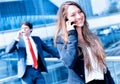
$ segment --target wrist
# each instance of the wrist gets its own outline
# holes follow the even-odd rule
[[[74,30],[76,29],[73,27],[70,28],[67,28],[67,31]]]
[[[15,40],[18,41],[19,41],[19,38],[16,37]]]

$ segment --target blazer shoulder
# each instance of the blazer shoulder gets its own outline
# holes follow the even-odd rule
[[[30,36],[34,39],[42,39],[38,36]]]

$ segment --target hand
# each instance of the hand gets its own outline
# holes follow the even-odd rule
[[[17,39],[19,39],[22,35],[22,31],[21,30],[17,32]]]
[[[68,21],[66,21],[67,31],[74,30],[75,30],[74,26],[75,26],[74,22]]]

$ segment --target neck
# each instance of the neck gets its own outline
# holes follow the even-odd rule
[[[78,35],[78,42],[83,43],[85,43],[85,40],[84,40],[82,32],[82,28],[76,28]]]

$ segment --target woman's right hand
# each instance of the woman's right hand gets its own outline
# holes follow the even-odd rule
[[[74,25],[75,26],[74,22],[72,22],[68,20],[67,22],[66,20],[66,23],[67,31],[74,30],[75,30],[75,29]]]

